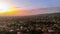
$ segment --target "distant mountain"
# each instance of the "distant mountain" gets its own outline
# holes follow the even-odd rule
[[[58,13],[52,13],[42,14],[36,15],[39,16],[60,16],[60,12],[56,12]]]
[[[35,15],[40,16],[60,16],[60,7],[50,7],[48,8],[41,8],[29,10],[26,12],[29,12],[31,14],[37,16]],[[32,15],[27,15],[30,16]]]

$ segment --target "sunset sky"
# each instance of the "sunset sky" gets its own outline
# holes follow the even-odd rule
[[[42,9],[42,10],[39,8],[43,8],[56,7],[60,7],[60,0],[0,0],[0,5],[2,4],[2,6],[0,6],[0,8],[0,9],[4,7],[5,5],[9,7],[5,7],[5,9],[3,10],[0,10],[1,11],[4,11],[5,10],[7,12],[1,12],[3,13],[0,12],[0,16],[18,16],[31,15],[44,13],[49,13],[49,11],[44,12],[46,11]],[[54,12],[56,11],[51,11],[51,13]],[[35,11],[33,10],[31,9],[35,9]],[[40,10],[39,11],[39,9],[40,9]]]

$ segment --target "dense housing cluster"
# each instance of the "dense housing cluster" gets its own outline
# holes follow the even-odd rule
[[[11,33],[9,34],[14,34],[12,33],[17,34],[19,31],[20,33],[21,34],[25,34],[23,33],[28,34],[32,34],[36,33],[35,34],[39,32],[40,34],[40,32],[44,34],[60,34],[60,16],[27,16],[29,17],[25,16],[26,17],[22,16],[24,17],[17,16],[15,17],[0,17],[0,33],[3,34],[6,33],[4,34],[8,34],[9,31]],[[34,32],[32,32],[33,30]],[[2,33],[2,32],[3,32],[4,33]]]

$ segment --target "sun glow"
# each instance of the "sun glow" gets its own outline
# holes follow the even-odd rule
[[[7,12],[8,9],[9,11],[9,7],[8,6],[4,4],[0,4],[0,12]]]
[[[0,14],[10,14],[16,10],[11,6],[11,5],[0,3]]]

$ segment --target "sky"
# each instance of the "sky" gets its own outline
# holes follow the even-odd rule
[[[0,0],[0,2],[2,2],[2,3],[6,3],[6,4],[12,5],[14,8],[16,8],[17,10],[32,10],[32,9],[39,9],[39,8],[60,7],[60,0]],[[30,15],[30,14],[38,14],[41,13],[41,11],[34,11],[33,13],[32,11],[22,11],[22,12],[21,11],[18,11],[15,13],[13,15],[15,14],[15,15],[21,15],[22,14],[22,15],[25,15],[25,14],[27,15],[27,14]],[[44,13],[44,11],[42,13]],[[48,12],[48,11],[47,11]],[[25,13],[24,12],[25,12]],[[46,12],[45,13],[46,13]],[[23,13],[24,13],[24,14]]]
[[[30,9],[35,8],[43,8],[52,7],[56,7],[60,6],[60,0],[11,0],[8,2],[12,2],[12,4],[17,5],[22,8],[28,8],[26,9],[30,8],[28,9],[32,8]]]

